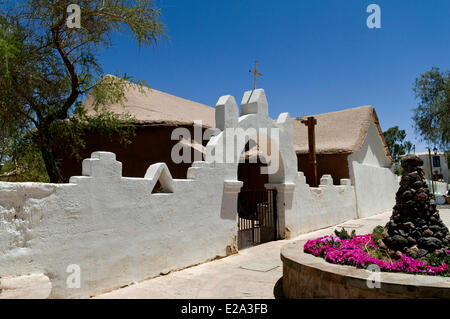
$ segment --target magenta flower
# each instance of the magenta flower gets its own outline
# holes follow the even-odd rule
[[[450,271],[450,267],[445,263],[438,266],[425,265],[423,261],[415,259],[404,254],[400,259],[394,262],[386,261],[381,260],[370,255],[365,248],[375,249],[376,245],[371,234],[365,235],[355,236],[354,238],[342,240],[334,235],[330,235],[307,241],[304,246],[304,251],[315,256],[321,256],[327,261],[334,264],[341,264],[352,265],[361,268],[365,268],[371,264],[377,264],[382,271],[403,272],[414,274],[420,274],[420,273],[433,275],[448,274]],[[450,254],[450,249],[445,251]]]

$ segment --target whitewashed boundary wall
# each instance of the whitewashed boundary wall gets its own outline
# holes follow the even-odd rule
[[[388,168],[369,166],[371,165],[365,165],[354,162],[353,165],[353,170],[355,181],[355,190],[357,202],[358,217],[361,218],[370,216],[391,210],[395,204],[395,195],[399,186],[397,176]]]
[[[246,143],[252,136],[237,136],[241,140],[234,161],[221,163],[218,159],[226,155],[230,141],[227,137],[227,130],[238,128],[245,130],[250,128],[276,130],[280,139],[273,139],[271,135],[265,136],[270,142],[271,160],[279,160],[279,170],[270,174],[266,189],[277,189],[277,212],[280,238],[292,237],[302,233],[336,224],[357,217],[355,191],[349,180],[341,180],[341,186],[334,186],[330,175],[323,175],[319,188],[309,188],[302,172],[297,172],[297,159],[293,145],[292,126],[289,114],[283,112],[275,122],[268,115],[268,105],[263,89],[245,92],[241,105],[241,117],[233,96],[220,97],[216,110],[216,122],[219,129],[206,146],[207,154],[205,161],[194,162],[187,172],[187,179],[173,179],[166,165],[161,163],[151,165],[143,178],[122,178],[122,164],[116,160],[115,154],[108,152],[94,152],[89,159],[83,161],[82,176],[71,177],[70,184],[0,183],[0,277],[33,274],[44,274],[52,281],[51,297],[61,298],[90,296],[214,258],[236,252],[237,220],[237,197],[243,182],[237,180],[238,160]],[[75,268],[79,266],[79,287],[68,284],[68,278],[73,278]],[[163,193],[152,193],[158,179],[162,187]]]
[[[29,183],[0,183],[0,276],[44,273],[51,279],[53,287],[51,297],[85,297],[176,269],[199,263],[217,256],[223,256],[234,250],[237,231],[235,210],[221,210],[223,202],[235,202],[237,193],[227,194],[223,176],[224,170],[201,163],[195,163],[189,171],[187,180],[172,179],[165,164],[157,164],[150,166],[145,178],[125,178],[121,176],[121,163],[116,161],[113,153],[97,152],[83,162],[83,177],[71,177],[70,184],[60,185]],[[81,272],[80,288],[67,289],[66,280],[69,275],[65,270],[72,264],[79,265]],[[151,193],[158,179],[167,193]]]
[[[386,155],[385,146],[380,136],[373,119],[372,120],[368,129],[367,135],[361,148],[357,151],[348,156],[348,161],[350,177],[355,188],[358,216],[359,218],[371,216],[391,210],[395,203],[395,194],[398,188],[397,176],[391,170],[392,162]]]
[[[331,175],[323,175],[318,188],[312,188],[306,183],[306,179],[303,172],[299,172],[296,180],[295,187],[292,194],[293,199],[292,206],[286,214],[286,219],[287,237],[294,237],[300,234],[338,224],[351,219],[357,218],[356,205],[356,201],[354,189],[349,179],[340,179],[340,185],[333,185],[333,180]]]

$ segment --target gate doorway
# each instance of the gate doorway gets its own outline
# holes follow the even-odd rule
[[[259,190],[243,189],[238,196],[238,249],[243,249],[278,239],[277,227],[276,194],[276,190]]]
[[[277,198],[277,191],[274,189],[266,189],[266,186],[269,182],[269,175],[263,172],[263,168],[267,168],[267,162],[263,153],[260,151],[256,140],[251,140],[246,145],[238,167],[238,180],[243,182],[237,201],[238,223],[238,249],[243,249],[278,239],[278,229],[277,206],[276,202]]]

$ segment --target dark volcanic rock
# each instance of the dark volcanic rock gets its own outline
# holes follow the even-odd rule
[[[402,236],[400,235],[395,235],[394,237],[393,235],[390,245],[390,247],[397,250],[398,249],[400,249],[404,247],[408,244],[408,240]]]
[[[417,181],[413,183],[413,187],[416,189],[418,189],[422,187],[423,183],[421,181]]]
[[[424,174],[422,169],[423,161],[415,155],[411,154],[406,156],[402,159],[403,175],[400,182],[400,186],[396,194],[396,204],[393,209],[392,215],[384,230],[382,241],[384,245],[378,244],[391,253],[392,257],[398,257],[402,251],[414,258],[419,258],[432,253],[443,251],[449,249],[450,239],[449,231],[440,218],[436,205],[428,188],[427,184],[424,180]]]
[[[430,237],[434,235],[434,232],[433,231],[429,229],[425,229],[422,234],[424,235],[422,236],[429,237]]]
[[[441,248],[442,244],[442,242],[438,239],[434,237],[423,237],[418,240],[418,243],[419,247],[423,248],[431,252],[434,252],[434,250]]]
[[[419,247],[418,249],[417,245],[415,245],[411,247],[406,249],[406,254],[414,258],[418,258],[419,256]]]
[[[411,167],[415,167],[422,166],[424,161],[417,156],[413,154],[409,154],[405,156],[404,156],[401,162],[401,166],[405,169]]]

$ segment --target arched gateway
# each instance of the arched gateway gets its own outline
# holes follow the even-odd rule
[[[238,227],[238,248],[243,248],[271,240],[284,238],[285,225],[284,221],[286,200],[293,200],[289,195],[295,189],[295,179],[297,175],[297,160],[293,144],[293,137],[291,120],[288,113],[282,113],[276,121],[268,117],[268,104],[263,88],[245,92],[241,104],[240,117],[238,107],[233,96],[227,95],[220,98],[216,106],[215,114],[217,131],[206,146],[206,162],[212,165],[220,165],[224,170],[224,197],[222,210],[237,210],[236,223]]]

